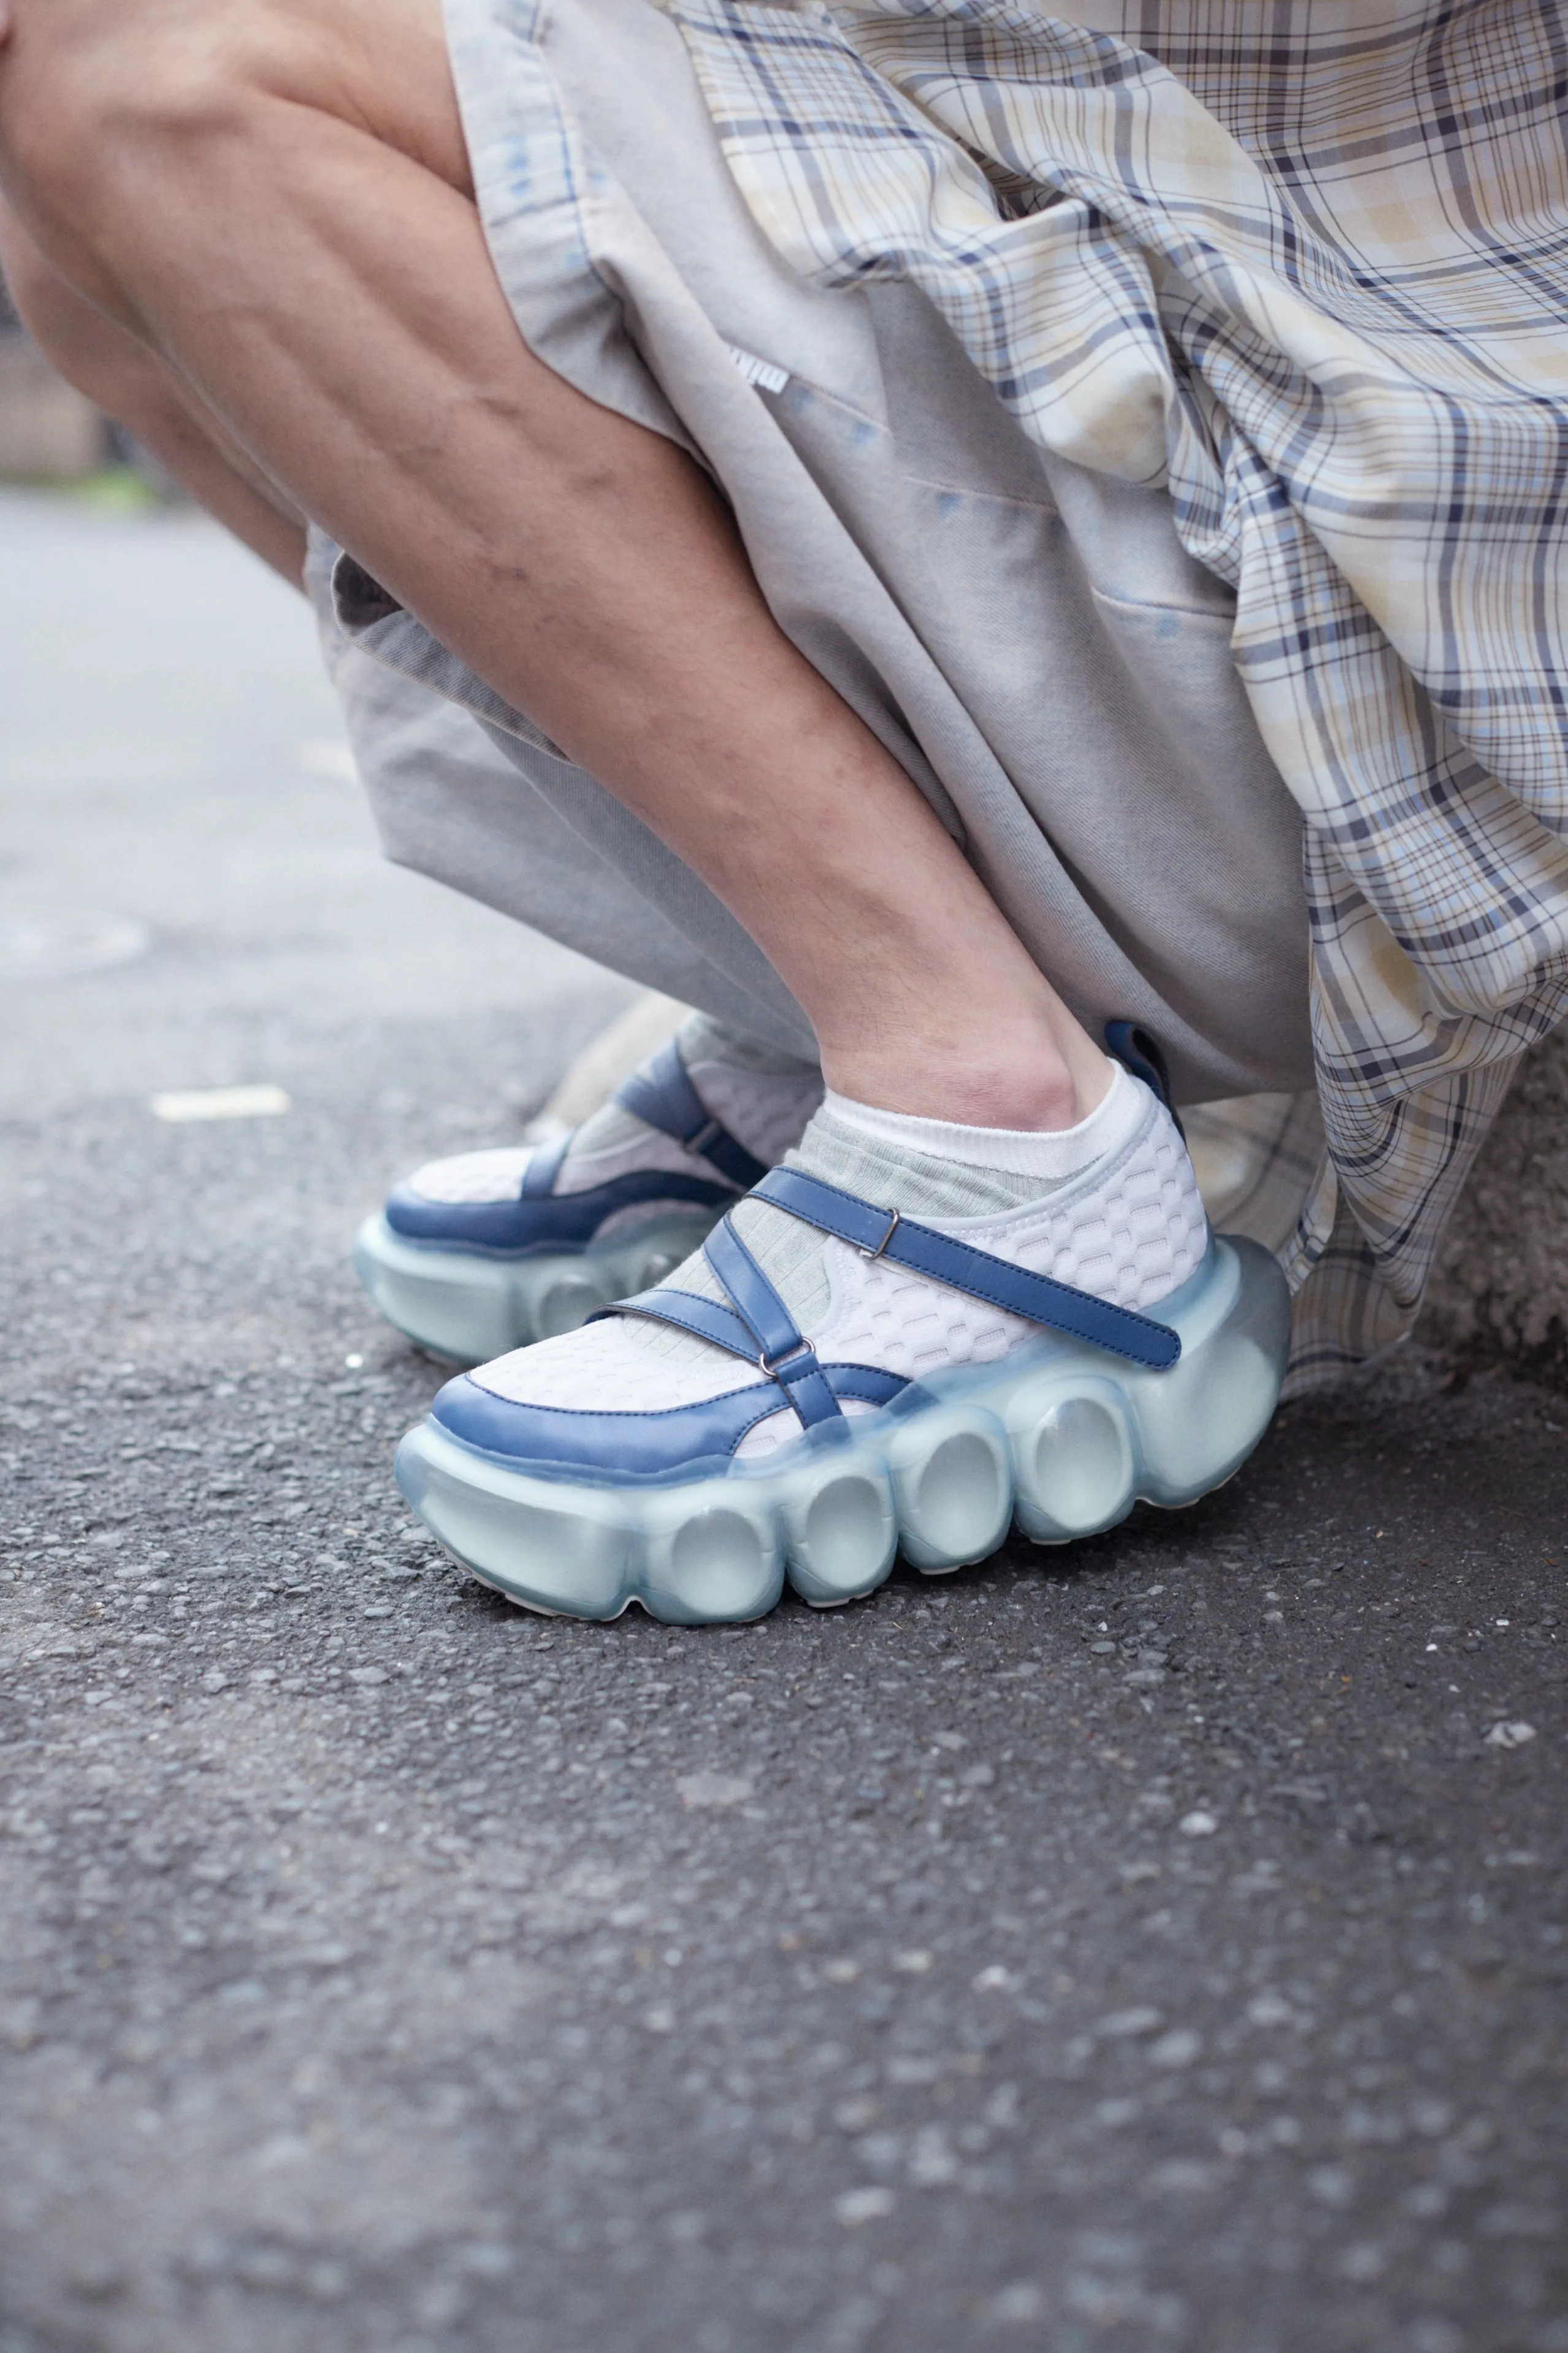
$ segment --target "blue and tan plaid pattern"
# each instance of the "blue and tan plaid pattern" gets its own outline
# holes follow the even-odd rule
[[[1568,670],[1562,656],[1568,582],[1568,10],[1542,0],[1315,0],[1257,7],[1205,0],[1097,0],[1093,32],[1009,0],[779,7],[736,0],[664,0],[683,28],[731,170],[759,225],[795,269],[829,286],[896,276],[920,284],[1030,436],[1085,466],[1168,490],[1184,545],[1237,594],[1234,656],[1268,747],[1305,814],[1319,1088],[1328,1157],[1281,1253],[1303,1296],[1298,1380],[1379,1345],[1414,1315],[1444,1219],[1523,1050],[1568,1010]]]

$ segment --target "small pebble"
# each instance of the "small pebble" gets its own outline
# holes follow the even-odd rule
[[[1109,2014],[1098,2021],[1094,2031],[1106,2039],[1121,2039],[1138,2037],[1157,2031],[1163,2023],[1163,2012],[1152,2007],[1139,2006]]]
[[[1203,2047],[1202,2037],[1191,2029],[1177,2029],[1162,2036],[1151,2045],[1148,2053],[1150,2063],[1164,2069],[1178,2070],[1191,2065],[1201,2054]]]
[[[1004,2326],[1027,2324],[1044,2317],[1047,2310],[1047,2299],[1042,2290],[1032,2282],[1018,2282],[1003,2288],[993,2299],[988,2312],[992,2322]]]
[[[897,2200],[893,2190],[881,2187],[865,2187],[844,2193],[836,2200],[834,2209],[837,2219],[847,2229],[857,2228],[868,2222],[889,2216],[895,2211]]]

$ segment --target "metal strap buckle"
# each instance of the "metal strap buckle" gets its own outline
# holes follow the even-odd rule
[[[722,1124],[715,1117],[710,1116],[705,1124],[682,1139],[685,1149],[699,1156],[705,1155],[709,1146],[724,1133]]]
[[[889,1222],[877,1248],[868,1253],[869,1262],[874,1262],[883,1256],[889,1245],[901,1221],[901,1214],[894,1208],[889,1214]]]
[[[759,1368],[771,1377],[784,1379],[780,1368],[796,1356],[812,1354],[811,1343],[803,1337],[798,1336],[775,1356],[770,1357],[765,1350],[759,1355],[757,1361]]]

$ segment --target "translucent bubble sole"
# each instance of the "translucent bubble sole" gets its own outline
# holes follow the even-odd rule
[[[1289,1350],[1289,1296],[1275,1260],[1254,1243],[1221,1239],[1198,1273],[1158,1312],[1183,1337],[1183,1358],[1170,1372],[1149,1372],[1084,1345],[1043,1335],[995,1366],[949,1370],[879,1411],[803,1436],[757,1463],[729,1462],[667,1482],[570,1480],[535,1473],[458,1441],[431,1419],[403,1440],[395,1472],[408,1502],[455,1560],[514,1602],[548,1613],[606,1621],[635,1601],[661,1621],[690,1625],[752,1620],[774,1608],[787,1583],[808,1603],[827,1608],[864,1597],[885,1581],[899,1553],[925,1574],[943,1574],[989,1556],[1015,1526],[1035,1542],[1060,1546],[1118,1525],[1140,1500],[1171,1508],[1189,1504],[1228,1480],[1263,1436],[1277,1403]]]
[[[366,1220],[356,1240],[353,1262],[363,1286],[380,1313],[408,1337],[444,1361],[466,1366],[489,1361],[514,1348],[576,1329],[602,1306],[658,1282],[699,1246],[710,1232],[716,1212],[668,1213],[604,1244],[523,1258],[411,1241],[393,1230],[383,1214]]]

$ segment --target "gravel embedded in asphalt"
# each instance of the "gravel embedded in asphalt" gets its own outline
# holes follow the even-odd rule
[[[437,1150],[513,1137],[567,1057],[624,998],[570,957],[502,942],[497,922],[372,865],[361,814],[342,786],[266,781],[321,715],[300,618],[195,525],[181,522],[208,575],[234,586],[276,667],[265,714],[204,648],[209,730],[154,822],[194,918],[183,934],[144,874],[82,873],[79,895],[152,927],[142,962],[7,987],[16,1059],[4,1090],[6,1316],[0,1391],[0,2353],[1567,2353],[1562,1398],[1418,1351],[1279,1422],[1252,1464],[1219,1496],[1058,1553],[1015,1544],[985,1567],[931,1581],[903,1570],[870,1602],[825,1616],[790,1601],[755,1628],[673,1631],[634,1613],[604,1629],[520,1614],[444,1564],[397,1498],[389,1457],[443,1375],[374,1319],[345,1264],[354,1223],[393,1174]],[[107,724],[52,817],[33,793],[47,712],[3,770],[5,836],[68,898],[72,859],[140,824],[159,726],[175,743],[182,668],[173,659],[126,754]],[[110,630],[119,579],[149,577],[147,524],[93,522],[28,501],[18,516]],[[287,1115],[170,1126],[153,1119],[150,1092],[187,1083],[281,1086]],[[410,1001],[410,913],[428,904],[440,962],[423,1015]],[[225,766],[226,712],[251,768]]]

